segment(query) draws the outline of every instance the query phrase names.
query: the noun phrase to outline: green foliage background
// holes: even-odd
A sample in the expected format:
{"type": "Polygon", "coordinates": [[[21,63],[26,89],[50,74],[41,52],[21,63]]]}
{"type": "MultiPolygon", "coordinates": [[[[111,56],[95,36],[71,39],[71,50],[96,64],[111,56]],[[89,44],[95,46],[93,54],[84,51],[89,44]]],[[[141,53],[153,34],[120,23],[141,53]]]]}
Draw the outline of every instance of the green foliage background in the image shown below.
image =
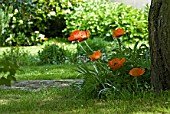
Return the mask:
{"type": "MultiPolygon", "coordinates": [[[[79,1],[73,0],[26,0],[20,1],[16,0],[17,5],[14,4],[16,3],[9,3],[15,6],[13,10],[13,15],[9,23],[9,27],[7,29],[6,27],[6,32],[1,36],[5,40],[1,41],[5,43],[6,44],[1,44],[1,46],[10,45],[36,45],[39,43],[40,39],[43,39],[42,35],[49,38],[53,37],[63,37],[62,32],[62,31],[66,26],[64,16],[73,9],[73,7],[82,2],[82,0],[77,0],[79,1]],[[39,31],[37,35],[35,31],[39,31]]],[[[4,1],[2,2],[6,5],[3,7],[7,7],[8,3],[4,1]]]]}
{"type": "Polygon", "coordinates": [[[112,40],[112,37],[111,30],[114,30],[119,27],[123,28],[125,31],[124,40],[122,41],[129,43],[134,43],[140,40],[147,40],[148,32],[147,28],[148,20],[147,22],[148,14],[148,9],[147,5],[145,9],[137,9],[130,6],[124,5],[125,4],[111,2],[101,1],[93,2],[95,1],[89,1],[82,4],[78,7],[75,7],[73,11],[65,17],[66,21],[66,28],[62,31],[67,35],[71,33],[72,31],[77,29],[82,30],[87,30],[87,29],[91,31],[91,36],[93,37],[97,37],[102,38],[106,40],[112,40]]]}
{"type": "Polygon", "coordinates": [[[138,41],[147,41],[148,32],[147,29],[148,20],[147,22],[148,14],[148,6],[144,9],[137,9],[123,4],[111,2],[107,2],[104,0],[99,1],[85,0],[86,1],[80,0],[22,0],[24,1],[12,0],[15,2],[10,2],[8,0],[3,2],[2,8],[0,11],[2,14],[2,10],[11,15],[11,19],[9,22],[8,27],[3,28],[5,32],[1,36],[1,41],[0,46],[15,45],[35,45],[39,44],[41,39],[45,37],[50,38],[57,38],[55,37],[63,38],[67,38],[73,30],[79,29],[82,30],[87,30],[87,29],[91,31],[91,38],[101,38],[105,40],[112,40],[111,30],[113,30],[119,27],[125,29],[125,33],[123,42],[130,43],[134,43],[138,41]],[[5,9],[9,4],[13,6],[12,14],[5,9]]]}

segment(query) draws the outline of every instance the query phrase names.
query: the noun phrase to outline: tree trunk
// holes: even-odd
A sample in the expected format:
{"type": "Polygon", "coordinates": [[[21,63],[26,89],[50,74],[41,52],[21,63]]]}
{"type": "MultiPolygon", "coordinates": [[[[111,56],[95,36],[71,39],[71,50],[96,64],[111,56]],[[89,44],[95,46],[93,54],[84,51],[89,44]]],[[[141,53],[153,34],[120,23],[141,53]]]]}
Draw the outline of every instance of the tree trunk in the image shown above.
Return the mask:
{"type": "Polygon", "coordinates": [[[158,92],[159,92],[162,90],[166,90],[170,89],[170,0],[152,0],[150,9],[149,14],[149,39],[151,58],[151,81],[155,91],[158,92]]]}

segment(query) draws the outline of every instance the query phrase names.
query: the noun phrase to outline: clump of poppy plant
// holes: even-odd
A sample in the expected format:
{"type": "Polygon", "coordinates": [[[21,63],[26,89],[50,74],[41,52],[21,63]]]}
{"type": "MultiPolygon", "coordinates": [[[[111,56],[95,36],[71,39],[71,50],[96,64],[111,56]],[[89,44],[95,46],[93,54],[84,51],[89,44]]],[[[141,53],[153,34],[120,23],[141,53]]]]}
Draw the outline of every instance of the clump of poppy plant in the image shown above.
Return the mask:
{"type": "Polygon", "coordinates": [[[124,63],[125,62],[125,58],[119,59],[121,58],[116,58],[110,61],[108,61],[108,63],[110,67],[111,68],[115,70],[119,69],[124,63]]]}
{"type": "MultiPolygon", "coordinates": [[[[85,43],[93,53],[87,57],[91,60],[96,62],[93,62],[93,68],[94,68],[96,72],[89,72],[90,69],[87,67],[83,67],[79,70],[81,75],[82,73],[82,75],[90,78],[84,78],[84,83],[82,83],[82,93],[88,95],[86,96],[91,96],[96,97],[96,94],[98,94],[98,96],[104,94],[102,95],[106,94],[101,92],[107,88],[111,86],[109,85],[117,87],[116,89],[120,90],[123,88],[127,89],[131,92],[131,90],[135,89],[137,90],[139,85],[141,85],[137,83],[137,78],[133,78],[136,79],[136,86],[132,85],[127,87],[128,86],[126,85],[130,83],[127,83],[128,82],[133,80],[128,80],[131,79],[127,74],[128,72],[124,72],[120,71],[119,73],[118,69],[122,67],[125,62],[125,58],[115,58],[111,60],[108,61],[108,64],[110,68],[109,70],[107,70],[108,67],[105,67],[105,64],[104,64],[99,61],[94,61],[101,58],[102,54],[100,51],[101,50],[94,51],[91,49],[85,41],[85,43]],[[122,75],[128,76],[129,77],[125,77],[118,79],[112,77],[113,75],[117,76],[122,75]],[[117,79],[120,83],[119,82],[121,88],[120,88],[115,85],[117,83],[111,83],[114,81],[118,82],[117,81],[117,79]],[[91,87],[93,86],[90,87],[91,90],[89,92],[89,85],[92,85],[91,84],[95,86],[91,87]],[[114,70],[117,70],[116,74],[113,74],[113,71],[114,70]],[[106,70],[108,72],[103,72],[104,69],[104,71],[106,70]],[[100,81],[96,81],[96,79],[98,80],[100,81]],[[126,84],[123,83],[126,82],[127,84],[126,84]],[[92,77],[96,76],[95,77],[95,78],[92,77]],[[130,89],[129,87],[130,87],[132,88],[130,89]],[[112,70],[110,70],[111,69],[114,69],[112,70]],[[87,89],[88,87],[88,91],[87,89]],[[110,86],[107,86],[108,85],[110,86]]],[[[74,30],[68,38],[69,41],[73,41],[80,42],[88,39],[90,32],[89,30],[84,31],[78,30],[74,30]]],[[[124,29],[120,28],[119,28],[115,30],[112,30],[112,34],[114,38],[118,38],[114,40],[117,40],[118,42],[121,50],[121,43],[119,37],[121,37],[125,33],[124,29]]],[[[136,77],[142,76],[145,72],[145,70],[140,68],[134,68],[129,71],[129,72],[130,75],[136,77]]],[[[85,53],[87,54],[87,53],[83,48],[82,46],[81,46],[85,53]]],[[[79,43],[80,45],[82,44],[80,43],[79,43]]]]}
{"type": "Polygon", "coordinates": [[[87,56],[92,60],[97,60],[102,56],[102,52],[101,54],[100,50],[95,51],[92,55],[87,56]]]}
{"type": "Polygon", "coordinates": [[[115,30],[112,30],[112,34],[114,38],[118,38],[122,36],[123,34],[124,36],[124,29],[120,28],[119,28],[115,30]]]}
{"type": "Polygon", "coordinates": [[[80,41],[87,40],[88,39],[90,32],[89,30],[84,31],[78,30],[73,31],[70,36],[69,38],[68,36],[68,40],[71,41],[82,42],[80,41]]]}
{"type": "Polygon", "coordinates": [[[134,68],[130,70],[129,73],[131,76],[137,77],[142,76],[145,72],[145,70],[140,68],[134,68]]]}

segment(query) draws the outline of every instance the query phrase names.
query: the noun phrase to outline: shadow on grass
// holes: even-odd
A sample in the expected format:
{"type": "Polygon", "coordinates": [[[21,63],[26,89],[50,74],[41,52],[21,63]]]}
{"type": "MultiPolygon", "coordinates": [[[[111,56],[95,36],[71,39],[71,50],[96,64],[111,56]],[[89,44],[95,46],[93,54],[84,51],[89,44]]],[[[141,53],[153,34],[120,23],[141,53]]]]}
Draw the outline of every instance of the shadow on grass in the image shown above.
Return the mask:
{"type": "Polygon", "coordinates": [[[170,113],[170,92],[166,92],[161,94],[162,95],[157,96],[152,93],[147,93],[144,95],[139,96],[135,96],[131,98],[122,98],[124,99],[118,98],[111,98],[108,100],[97,100],[90,99],[92,100],[87,100],[79,98],[76,97],[77,92],[74,91],[76,90],[70,89],[64,89],[48,88],[50,89],[45,89],[38,91],[15,90],[0,90],[1,91],[0,100],[0,110],[1,114],[8,114],[6,113],[15,114],[75,114],[88,114],[86,113],[93,114],[110,114],[114,113],[121,114],[125,114],[129,113],[130,114],[135,113],[133,114],[139,113],[137,114],[144,113],[170,113]]]}

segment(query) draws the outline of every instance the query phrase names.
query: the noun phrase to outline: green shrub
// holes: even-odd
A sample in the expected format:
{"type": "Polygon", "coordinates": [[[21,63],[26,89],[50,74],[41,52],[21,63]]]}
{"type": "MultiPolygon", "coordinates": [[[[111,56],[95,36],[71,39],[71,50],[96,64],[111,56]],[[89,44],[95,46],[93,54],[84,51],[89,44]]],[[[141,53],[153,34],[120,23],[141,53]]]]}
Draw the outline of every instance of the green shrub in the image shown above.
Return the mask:
{"type": "Polygon", "coordinates": [[[90,30],[92,38],[97,36],[102,38],[106,40],[113,40],[111,30],[114,30],[119,27],[123,28],[125,31],[124,39],[123,42],[132,43],[143,40],[145,41],[147,40],[148,32],[147,28],[148,24],[148,10],[147,6],[145,10],[133,8],[133,7],[118,3],[110,2],[106,2],[105,0],[99,1],[93,1],[89,0],[89,1],[82,4],[78,7],[75,7],[73,12],[71,12],[68,16],[67,14],[65,18],[66,20],[66,28],[62,31],[67,35],[68,35],[74,30],[90,30]]]}
{"type": "Polygon", "coordinates": [[[74,6],[82,2],[82,0],[34,0],[35,1],[29,0],[24,0],[22,1],[15,1],[20,3],[17,4],[19,5],[14,7],[13,15],[10,23],[9,26],[6,31],[7,31],[5,35],[3,36],[6,40],[2,41],[5,42],[7,46],[8,45],[17,45],[15,44],[22,45],[35,45],[41,42],[38,42],[45,37],[49,38],[53,37],[63,37],[62,32],[62,31],[66,26],[64,16],[72,10],[74,6]]]}
{"type": "Polygon", "coordinates": [[[43,64],[60,64],[65,62],[66,58],[64,53],[64,49],[62,48],[61,48],[55,44],[51,44],[53,45],[45,45],[45,46],[42,51],[39,51],[38,54],[40,59],[40,63],[43,64]]]}
{"type": "Polygon", "coordinates": [[[3,60],[8,61],[9,61],[16,64],[20,66],[27,65],[36,65],[39,61],[37,57],[32,55],[31,55],[29,51],[26,51],[20,47],[11,47],[11,48],[4,51],[2,57],[3,60]]]}
{"type": "Polygon", "coordinates": [[[6,26],[7,28],[10,20],[10,15],[8,15],[12,12],[12,8],[14,7],[10,6],[8,8],[5,4],[1,4],[0,7],[0,46],[4,45],[6,43],[4,41],[6,40],[2,37],[3,33],[4,35],[6,31],[5,30],[6,26]]]}
{"type": "Polygon", "coordinates": [[[10,61],[4,61],[2,58],[0,61],[0,85],[12,86],[11,85],[11,81],[16,81],[15,75],[17,70],[18,70],[19,66],[17,64],[13,63],[10,61]]]}

